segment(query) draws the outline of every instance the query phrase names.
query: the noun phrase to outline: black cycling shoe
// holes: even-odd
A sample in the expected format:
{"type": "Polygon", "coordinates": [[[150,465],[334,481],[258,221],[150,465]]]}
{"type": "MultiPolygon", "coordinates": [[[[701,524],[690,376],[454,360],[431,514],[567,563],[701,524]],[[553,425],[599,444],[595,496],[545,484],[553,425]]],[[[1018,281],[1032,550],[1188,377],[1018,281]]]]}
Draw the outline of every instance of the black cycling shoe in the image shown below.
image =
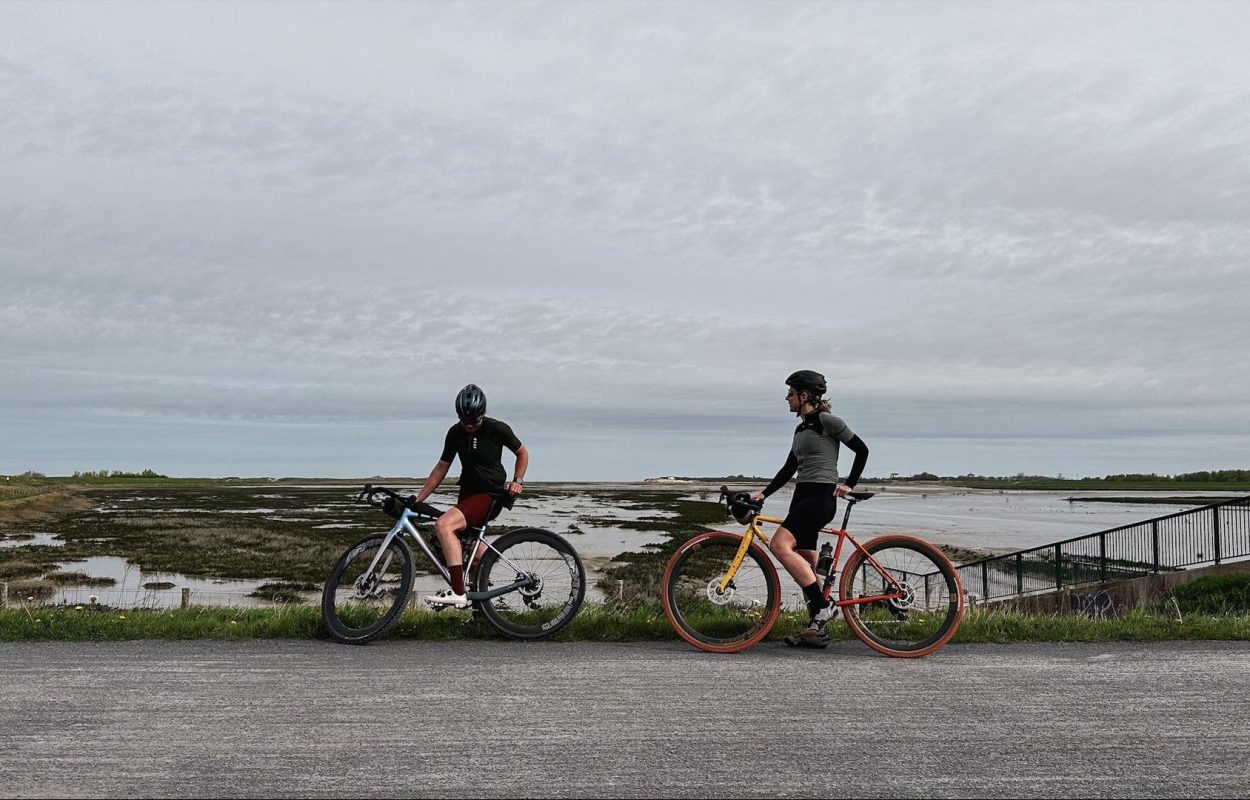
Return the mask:
{"type": "Polygon", "coordinates": [[[812,648],[823,649],[827,647],[830,641],[823,629],[819,629],[808,627],[799,634],[792,636],[785,637],[784,641],[788,646],[795,647],[808,647],[812,648]]]}

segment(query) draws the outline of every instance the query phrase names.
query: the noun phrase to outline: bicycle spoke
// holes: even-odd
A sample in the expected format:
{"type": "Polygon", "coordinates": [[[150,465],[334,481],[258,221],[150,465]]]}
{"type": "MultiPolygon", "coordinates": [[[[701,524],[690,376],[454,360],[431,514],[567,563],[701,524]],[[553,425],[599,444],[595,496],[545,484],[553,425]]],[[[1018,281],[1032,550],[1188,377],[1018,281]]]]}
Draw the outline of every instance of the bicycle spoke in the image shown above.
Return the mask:
{"type": "Polygon", "coordinates": [[[775,620],[780,605],[776,574],[765,556],[761,556],[753,546],[726,584],[722,586],[739,548],[742,539],[728,534],[709,534],[698,538],[675,554],[666,573],[665,594],[666,611],[680,634],[692,643],[705,649],[728,650],[749,646],[766,634],[775,620]]]}
{"type": "Polygon", "coordinates": [[[412,566],[409,550],[397,539],[393,540],[371,570],[385,537],[377,535],[362,540],[342,556],[327,582],[323,598],[323,612],[328,628],[339,638],[348,641],[362,641],[377,635],[392,623],[406,604],[412,580],[412,566]]]}
{"type": "Polygon", "coordinates": [[[895,537],[890,541],[868,544],[871,560],[859,552],[849,560],[842,585],[842,599],[884,598],[870,602],[847,605],[843,609],[853,630],[872,646],[891,655],[912,654],[939,646],[952,635],[961,615],[961,607],[958,584],[949,562],[929,545],[904,537],[895,537]]]}
{"type": "Polygon", "coordinates": [[[580,607],[584,594],[584,571],[576,554],[566,542],[549,532],[535,531],[518,534],[516,539],[502,538],[482,564],[486,572],[482,588],[488,591],[524,581],[525,585],[483,603],[482,608],[488,619],[505,633],[520,638],[534,638],[551,633],[563,626],[580,607]]]}

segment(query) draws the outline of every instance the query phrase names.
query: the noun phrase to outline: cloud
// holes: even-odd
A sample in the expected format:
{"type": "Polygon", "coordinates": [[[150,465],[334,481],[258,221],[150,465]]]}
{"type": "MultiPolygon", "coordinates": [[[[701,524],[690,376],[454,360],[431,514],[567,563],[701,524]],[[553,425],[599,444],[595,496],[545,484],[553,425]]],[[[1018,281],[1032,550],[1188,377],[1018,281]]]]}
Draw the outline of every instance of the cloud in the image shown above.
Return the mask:
{"type": "Polygon", "coordinates": [[[272,7],[251,7],[245,27],[208,7],[18,6],[0,38],[0,219],[0,401],[13,419],[45,413],[289,425],[437,418],[457,386],[474,379],[537,419],[641,431],[706,426],[722,434],[776,424],[779,380],[797,367],[818,367],[833,376],[839,408],[879,435],[1017,442],[1041,429],[1053,437],[1145,436],[1150,430],[1244,437],[1250,378],[1235,368],[1250,332],[1243,307],[1250,285],[1250,158],[1242,145],[1250,128],[1250,60],[1237,43],[1249,17],[1240,6],[1041,8],[942,5],[733,7],[540,5],[309,7],[297,26],[272,7]]]}

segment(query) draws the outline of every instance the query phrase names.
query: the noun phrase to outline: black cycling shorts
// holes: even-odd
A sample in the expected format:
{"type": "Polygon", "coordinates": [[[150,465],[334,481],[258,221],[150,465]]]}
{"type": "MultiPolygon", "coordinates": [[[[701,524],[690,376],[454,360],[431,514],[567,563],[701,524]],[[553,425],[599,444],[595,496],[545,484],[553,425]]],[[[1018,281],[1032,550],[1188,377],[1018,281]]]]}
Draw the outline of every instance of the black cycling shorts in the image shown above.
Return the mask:
{"type": "Polygon", "coordinates": [[[796,485],[789,511],[782,526],[795,537],[797,550],[816,550],[820,530],[829,525],[836,513],[836,499],[833,493],[837,485],[826,483],[800,483],[796,485]]]}

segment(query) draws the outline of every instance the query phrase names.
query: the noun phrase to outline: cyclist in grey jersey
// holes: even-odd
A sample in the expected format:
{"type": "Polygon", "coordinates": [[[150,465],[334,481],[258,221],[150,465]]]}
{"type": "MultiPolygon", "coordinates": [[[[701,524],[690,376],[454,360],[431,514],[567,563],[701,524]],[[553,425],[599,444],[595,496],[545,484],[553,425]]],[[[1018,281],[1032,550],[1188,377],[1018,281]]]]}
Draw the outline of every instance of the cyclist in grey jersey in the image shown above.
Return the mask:
{"type": "Polygon", "coordinates": [[[825,647],[828,641],[824,631],[826,624],[838,614],[837,608],[824,598],[813,568],[817,561],[817,542],[820,530],[831,522],[836,512],[836,499],[849,493],[859,480],[868,456],[868,447],[840,418],[830,413],[830,403],[822,397],[827,388],[824,377],[815,371],[801,370],[787,378],[789,391],[786,397],[790,410],[803,420],[796,429],[791,450],[784,465],[767,487],[752,498],[759,502],[773,494],[797,474],[797,482],[788,514],[770,542],[770,550],[802,588],[808,605],[810,622],[800,636],[786,638],[789,645],[825,647]],[[839,484],[838,459],[842,443],[855,453],[855,460],[845,481],[839,484]]]}

